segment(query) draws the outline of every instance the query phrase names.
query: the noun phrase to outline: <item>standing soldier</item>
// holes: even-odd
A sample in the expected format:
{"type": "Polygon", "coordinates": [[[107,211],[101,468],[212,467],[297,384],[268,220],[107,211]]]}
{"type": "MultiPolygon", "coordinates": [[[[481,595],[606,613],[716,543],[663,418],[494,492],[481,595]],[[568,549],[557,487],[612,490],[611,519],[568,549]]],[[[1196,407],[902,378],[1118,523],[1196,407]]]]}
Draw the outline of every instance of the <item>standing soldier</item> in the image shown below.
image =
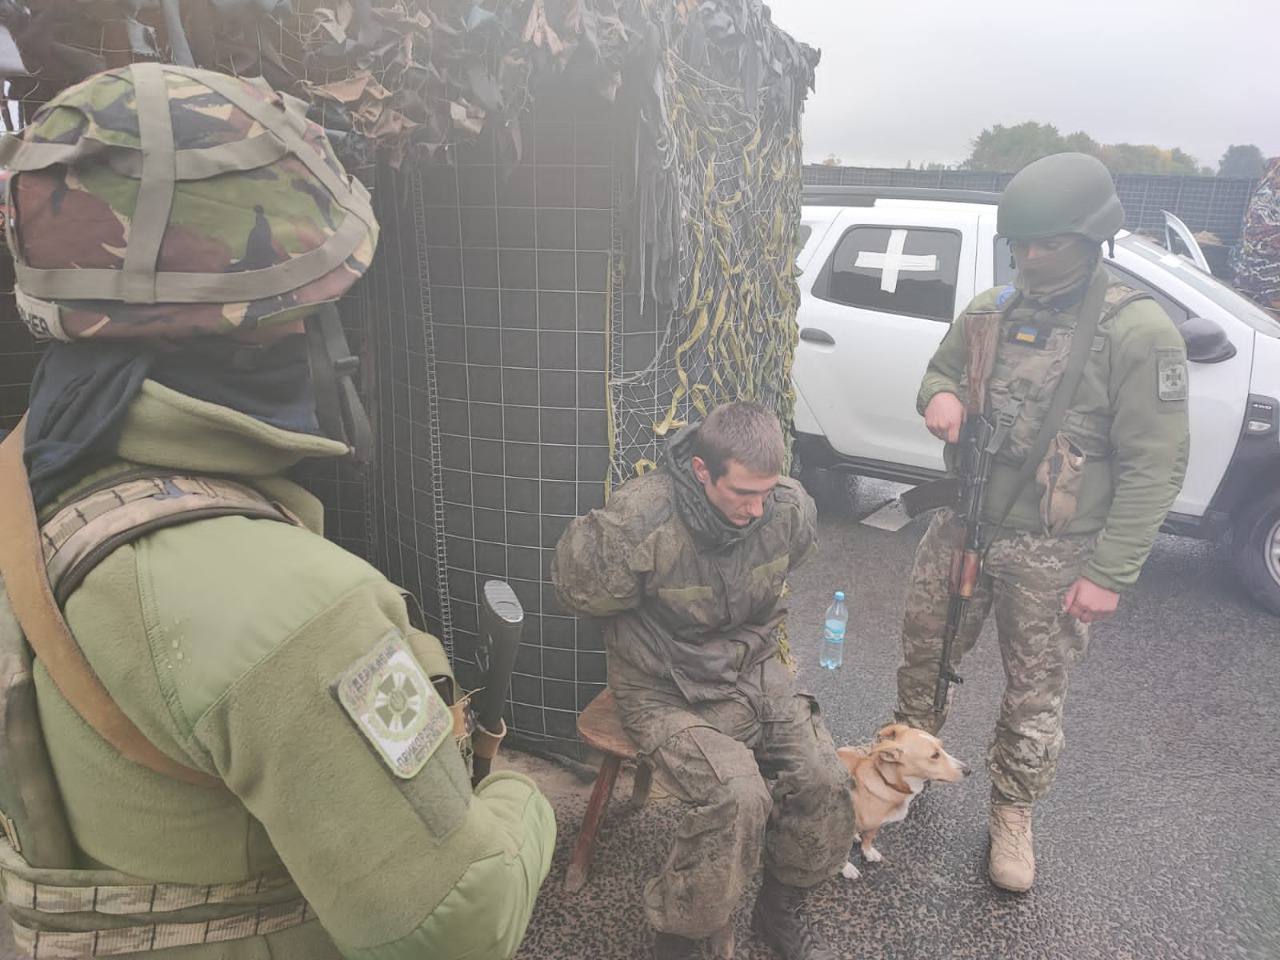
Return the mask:
{"type": "MultiPolygon", "coordinates": [[[[1063,741],[1062,720],[1069,667],[1085,652],[1089,624],[1113,615],[1121,592],[1133,585],[1184,476],[1188,442],[1185,346],[1170,319],[1152,299],[1112,281],[1101,261],[1101,244],[1110,242],[1123,223],[1123,212],[1107,169],[1095,158],[1067,152],[1029,164],[1011,180],[999,203],[997,232],[1010,240],[1017,272],[1015,284],[981,293],[950,328],[924,375],[917,402],[930,433],[955,445],[968,409],[982,409],[1004,424],[987,489],[984,513],[990,532],[983,574],[955,641],[955,658],[972,649],[988,612],[994,608],[1006,686],[987,762],[992,781],[989,873],[994,884],[1007,890],[1026,891],[1034,881],[1031,806],[1050,789],[1063,741]]],[[[898,671],[897,719],[936,733],[946,719],[932,708],[947,609],[952,548],[956,540],[954,511],[944,509],[934,518],[917,551],[909,589],[903,636],[904,665],[898,671]]]]}
{"type": "Polygon", "coordinates": [[[580,615],[602,617],[609,659],[609,685],[619,704],[624,727],[678,798],[689,805],[661,874],[649,880],[644,891],[645,915],[657,933],[654,954],[660,960],[699,957],[699,941],[725,930],[745,888],[764,864],[764,883],[752,917],[758,933],[786,960],[834,960],[835,953],[818,939],[799,911],[806,890],[837,873],[845,862],[855,831],[847,770],[838,759],[813,698],[796,691],[792,674],[779,658],[785,579],[815,545],[814,504],[795,481],[780,477],[786,450],[777,417],[754,403],[723,404],[672,438],[664,468],[628,481],[603,508],[573,521],[557,546],[552,578],[563,604],[580,615]]]}
{"type": "Polygon", "coordinates": [[[515,953],[549,864],[556,829],[549,805],[528,779],[503,771],[474,790],[455,739],[450,665],[438,640],[411,625],[402,593],[371,567],[323,538],[320,504],[283,474],[303,458],[343,456],[368,439],[334,302],[368,267],[378,233],[365,190],[346,175],[302,104],[258,82],[148,62],[100,74],[54,97],[4,149],[17,213],[12,239],[19,309],[36,335],[55,340],[41,360],[24,423],[0,445],[0,825],[0,875],[19,950],[36,957],[140,956],[155,950],[176,960],[509,958],[515,953]]]}

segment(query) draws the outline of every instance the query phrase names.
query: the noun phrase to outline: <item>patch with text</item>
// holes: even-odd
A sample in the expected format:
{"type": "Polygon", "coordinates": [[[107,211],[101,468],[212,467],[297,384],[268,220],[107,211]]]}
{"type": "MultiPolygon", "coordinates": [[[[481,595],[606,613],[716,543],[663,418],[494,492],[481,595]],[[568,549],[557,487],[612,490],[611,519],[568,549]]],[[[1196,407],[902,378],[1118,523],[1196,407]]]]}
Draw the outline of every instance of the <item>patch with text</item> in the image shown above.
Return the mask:
{"type": "Polygon", "coordinates": [[[374,649],[351,665],[336,681],[335,692],[339,701],[376,752],[398,778],[410,779],[417,775],[452,731],[453,718],[449,708],[437,692],[403,636],[398,630],[392,630],[374,649]]]}

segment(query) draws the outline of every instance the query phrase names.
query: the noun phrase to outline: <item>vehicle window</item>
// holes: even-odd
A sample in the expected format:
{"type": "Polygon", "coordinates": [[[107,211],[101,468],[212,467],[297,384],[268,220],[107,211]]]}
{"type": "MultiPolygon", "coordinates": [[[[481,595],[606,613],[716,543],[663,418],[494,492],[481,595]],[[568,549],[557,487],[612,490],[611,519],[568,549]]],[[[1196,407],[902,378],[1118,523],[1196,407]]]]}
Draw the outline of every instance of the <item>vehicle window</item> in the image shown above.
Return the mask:
{"type": "Polygon", "coordinates": [[[1168,254],[1164,249],[1142,238],[1131,234],[1123,237],[1117,242],[1150,262],[1159,263],[1197,291],[1259,332],[1272,337],[1280,337],[1280,323],[1252,302],[1212,277],[1203,273],[1182,257],[1168,254]]]}
{"type": "Polygon", "coordinates": [[[895,314],[928,318],[949,322],[954,318],[956,289],[961,242],[960,233],[950,230],[871,226],[857,226],[844,233],[824,271],[824,281],[815,286],[815,295],[827,300],[851,306],[895,314]]]}
{"type": "Polygon", "coordinates": [[[993,257],[994,269],[994,285],[1001,287],[1013,283],[1016,271],[1013,264],[1010,241],[1006,237],[998,236],[994,240],[994,253],[993,257]]]}
{"type": "Polygon", "coordinates": [[[1159,305],[1163,308],[1175,325],[1179,327],[1189,319],[1190,312],[1168,296],[1161,290],[1140,278],[1136,275],[1117,266],[1109,261],[1106,265],[1108,271],[1115,280],[1137,290],[1151,295],[1159,305]]]}
{"type": "MultiPolygon", "coordinates": [[[[1177,326],[1189,319],[1189,312],[1159,289],[1133,274],[1120,268],[1111,262],[1106,262],[1107,269],[1117,281],[1149,294],[1157,301],[1177,326]]],[[[995,285],[1002,286],[1012,283],[1016,272],[1013,266],[1010,243],[1006,237],[996,237],[994,251],[994,277],[995,285]]]]}

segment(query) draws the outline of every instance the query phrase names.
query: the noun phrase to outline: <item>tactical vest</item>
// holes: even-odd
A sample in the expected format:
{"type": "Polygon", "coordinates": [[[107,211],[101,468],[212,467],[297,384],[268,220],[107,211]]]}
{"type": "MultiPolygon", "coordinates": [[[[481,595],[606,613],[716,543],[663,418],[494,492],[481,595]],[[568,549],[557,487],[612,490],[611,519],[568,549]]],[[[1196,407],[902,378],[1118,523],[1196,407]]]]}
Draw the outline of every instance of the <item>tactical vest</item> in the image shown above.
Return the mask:
{"type": "MultiPolygon", "coordinates": [[[[1011,466],[1021,466],[1033,446],[1067,366],[1075,328],[1075,324],[1050,323],[1051,311],[1037,311],[1038,323],[1026,323],[1027,333],[1008,325],[1014,302],[992,311],[999,331],[987,384],[987,410],[1017,409],[1016,417],[996,459],[1011,466]]],[[[1068,408],[1059,429],[1093,462],[1100,463],[1111,458],[1110,434],[1111,414],[1084,413],[1068,408]]],[[[1090,351],[1109,364],[1110,350],[1110,322],[1125,305],[1150,296],[1120,283],[1108,284],[1103,309],[1090,351]]],[[[966,378],[965,391],[970,389],[966,378]]]]}
{"type": "MultiPolygon", "coordinates": [[[[235,515],[301,525],[296,516],[249,487],[228,479],[139,470],[93,485],[53,513],[30,538],[21,530],[22,512],[32,510],[26,479],[21,466],[21,429],[0,445],[0,489],[4,510],[0,531],[4,579],[0,581],[0,829],[0,891],[7,906],[18,949],[35,958],[66,958],[130,954],[177,946],[225,942],[272,933],[315,920],[315,915],[286,873],[265,874],[234,883],[211,885],[148,882],[116,871],[77,869],[73,841],[41,730],[33,678],[33,648],[61,692],[87,722],[125,755],[160,773],[221,790],[218,779],[175,763],[148,762],[146,748],[158,753],[111,700],[71,637],[71,650],[50,643],[49,635],[29,644],[8,589],[16,585],[26,591],[34,567],[45,578],[53,612],[62,623],[58,608],[98,562],[118,548],[160,528],[212,517],[235,515]],[[110,707],[84,693],[95,685],[110,707]],[[120,717],[107,716],[112,706],[120,717]]],[[[31,604],[20,604],[26,623],[31,624],[31,604]]]]}

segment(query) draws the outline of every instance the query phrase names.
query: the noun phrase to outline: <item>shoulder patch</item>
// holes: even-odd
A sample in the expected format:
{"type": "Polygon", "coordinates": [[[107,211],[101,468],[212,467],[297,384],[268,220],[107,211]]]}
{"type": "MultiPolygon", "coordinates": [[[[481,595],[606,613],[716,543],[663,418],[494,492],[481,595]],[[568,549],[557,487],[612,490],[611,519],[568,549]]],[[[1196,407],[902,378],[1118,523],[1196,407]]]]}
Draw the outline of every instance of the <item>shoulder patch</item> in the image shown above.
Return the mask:
{"type": "Polygon", "coordinates": [[[451,712],[435,689],[399,630],[391,630],[374,649],[354,662],[336,681],[334,688],[338,700],[378,755],[398,778],[411,779],[418,774],[430,758],[451,733],[453,722],[451,712]]]}
{"type": "Polygon", "coordinates": [[[996,306],[1002,307],[1012,298],[1015,292],[1015,288],[1011,283],[1000,289],[996,297],[996,306]]]}
{"type": "Polygon", "coordinates": [[[1157,361],[1157,393],[1160,401],[1185,401],[1188,396],[1188,376],[1185,356],[1182,350],[1176,347],[1160,347],[1156,349],[1157,361]]]}

